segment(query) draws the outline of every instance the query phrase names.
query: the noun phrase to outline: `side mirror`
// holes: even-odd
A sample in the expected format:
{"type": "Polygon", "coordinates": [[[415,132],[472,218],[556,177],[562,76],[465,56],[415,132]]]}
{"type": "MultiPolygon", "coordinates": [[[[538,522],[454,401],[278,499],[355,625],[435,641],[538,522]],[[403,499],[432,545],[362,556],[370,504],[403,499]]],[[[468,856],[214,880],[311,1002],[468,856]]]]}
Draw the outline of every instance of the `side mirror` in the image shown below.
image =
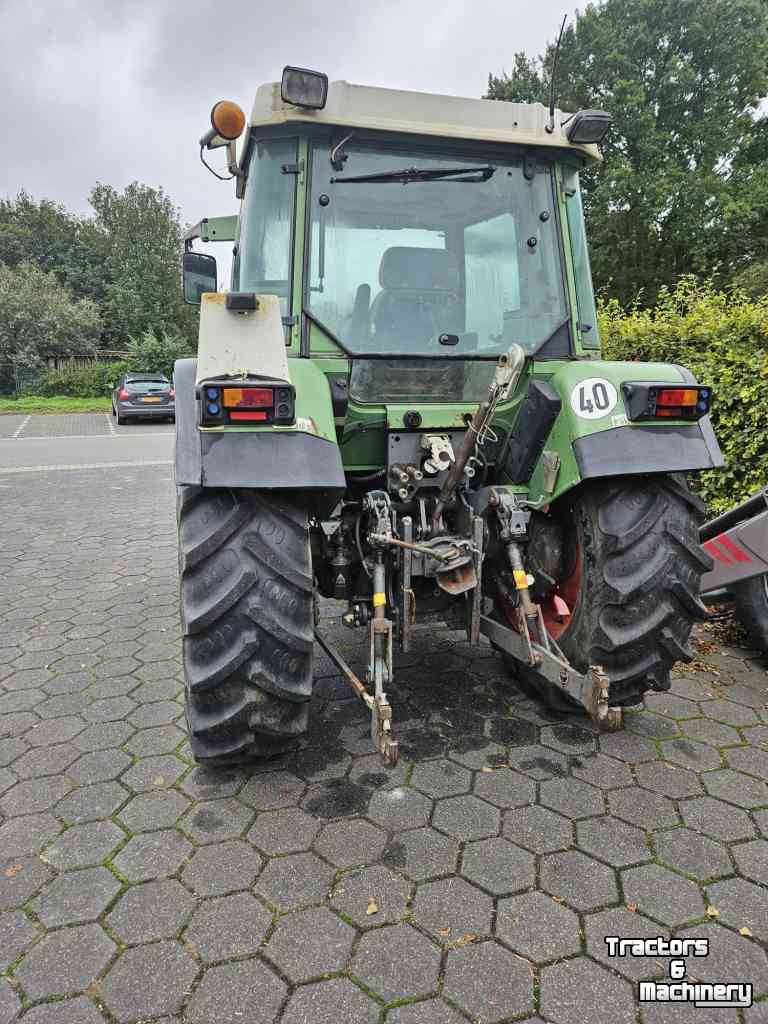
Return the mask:
{"type": "Polygon", "coordinates": [[[183,293],[184,301],[190,304],[200,305],[202,293],[217,292],[217,272],[216,259],[210,255],[188,251],[183,254],[182,270],[183,274],[183,293]]]}

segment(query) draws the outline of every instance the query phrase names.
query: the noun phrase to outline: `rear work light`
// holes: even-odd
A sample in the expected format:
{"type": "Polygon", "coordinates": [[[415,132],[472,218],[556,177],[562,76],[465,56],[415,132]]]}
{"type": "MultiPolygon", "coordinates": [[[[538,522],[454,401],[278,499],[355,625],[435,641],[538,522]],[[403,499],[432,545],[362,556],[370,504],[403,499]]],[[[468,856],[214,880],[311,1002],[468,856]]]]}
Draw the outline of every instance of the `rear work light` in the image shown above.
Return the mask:
{"type": "Polygon", "coordinates": [[[202,408],[201,425],[209,427],[231,424],[250,423],[290,425],[295,421],[295,392],[292,386],[282,382],[271,383],[266,387],[260,382],[252,384],[241,383],[237,386],[205,384],[201,386],[202,408]]]}
{"type": "Polygon", "coordinates": [[[632,382],[622,384],[628,418],[634,421],[642,420],[669,419],[697,420],[710,412],[712,389],[707,386],[687,386],[683,387],[661,383],[645,382],[632,382]]]}

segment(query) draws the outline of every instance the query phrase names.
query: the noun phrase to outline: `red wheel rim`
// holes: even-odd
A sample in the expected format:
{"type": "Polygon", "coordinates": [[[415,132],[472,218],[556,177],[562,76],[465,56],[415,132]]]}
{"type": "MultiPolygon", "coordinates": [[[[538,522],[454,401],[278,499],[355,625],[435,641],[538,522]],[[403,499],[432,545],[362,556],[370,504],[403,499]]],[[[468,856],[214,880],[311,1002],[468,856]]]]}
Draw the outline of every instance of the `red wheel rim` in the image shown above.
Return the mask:
{"type": "Polygon", "coordinates": [[[582,569],[582,557],[580,547],[577,542],[575,547],[573,567],[571,573],[556,584],[554,593],[560,597],[567,604],[571,616],[563,617],[558,614],[553,595],[541,604],[541,610],[545,625],[551,637],[557,641],[570,624],[580,597],[582,569]]]}

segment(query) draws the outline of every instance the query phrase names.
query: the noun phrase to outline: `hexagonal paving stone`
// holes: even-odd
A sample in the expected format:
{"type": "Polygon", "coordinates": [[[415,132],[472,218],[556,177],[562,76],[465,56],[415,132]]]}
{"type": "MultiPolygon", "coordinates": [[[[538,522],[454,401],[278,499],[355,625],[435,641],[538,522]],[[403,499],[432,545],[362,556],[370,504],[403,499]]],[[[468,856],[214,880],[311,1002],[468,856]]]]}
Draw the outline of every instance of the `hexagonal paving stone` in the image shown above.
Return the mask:
{"type": "Polygon", "coordinates": [[[300,751],[290,762],[290,768],[295,775],[307,782],[316,782],[345,777],[352,763],[352,759],[350,755],[338,749],[334,749],[327,744],[316,748],[311,748],[300,751]]]}
{"type": "Polygon", "coordinates": [[[257,810],[270,810],[297,805],[306,788],[303,781],[290,773],[282,771],[254,775],[241,792],[241,798],[257,810]]]}
{"type": "MultiPolygon", "coordinates": [[[[85,722],[77,716],[72,716],[48,720],[38,724],[24,736],[31,747],[48,747],[52,745],[70,741],[76,737],[85,729],[85,722]]],[[[30,716],[33,720],[30,725],[40,721],[34,716],[30,716]]]]}
{"type": "Polygon", "coordinates": [[[419,828],[393,836],[387,844],[382,855],[383,862],[391,867],[399,869],[417,882],[455,872],[460,847],[457,841],[431,828],[419,828]]]}
{"type": "Polygon", "coordinates": [[[657,749],[651,741],[634,733],[623,731],[604,734],[599,737],[599,744],[600,750],[603,754],[629,764],[637,764],[657,759],[657,749]]]}
{"type": "Polygon", "coordinates": [[[509,757],[509,763],[520,772],[536,780],[543,780],[553,778],[563,778],[569,776],[569,769],[568,760],[566,756],[555,751],[550,747],[535,744],[526,747],[512,748],[509,757]]]}
{"type": "Polygon", "coordinates": [[[576,909],[584,911],[607,905],[618,901],[618,893],[614,873],[610,868],[579,851],[574,850],[548,855],[542,858],[540,872],[540,883],[543,890],[564,900],[576,909]]]}
{"type": "Polygon", "coordinates": [[[150,757],[137,761],[122,776],[122,782],[136,792],[152,791],[173,786],[187,769],[187,765],[177,757],[173,755],[163,755],[155,757],[150,757]]]}
{"type": "Polygon", "coordinates": [[[259,853],[243,840],[232,840],[226,842],[197,849],[194,853],[191,860],[184,868],[181,876],[185,884],[201,896],[222,895],[236,891],[249,889],[262,867],[263,860],[259,853]]]}
{"type": "Polygon", "coordinates": [[[500,824],[500,813],[498,809],[472,795],[442,799],[437,802],[433,816],[433,826],[460,840],[481,839],[498,834],[500,824]]]}
{"type": "Polygon", "coordinates": [[[722,763],[722,758],[718,750],[706,743],[684,737],[661,743],[662,757],[667,761],[698,772],[719,768],[722,763]]]}
{"type": "Polygon", "coordinates": [[[94,701],[90,706],[86,707],[83,713],[83,717],[90,722],[102,722],[113,721],[125,718],[128,714],[136,709],[136,703],[127,696],[115,696],[94,701]]]}
{"type": "Polygon", "coordinates": [[[72,744],[62,743],[46,748],[36,748],[28,751],[15,761],[13,768],[15,775],[22,779],[37,778],[44,776],[62,773],[78,758],[79,752],[72,744]]]}
{"type": "Polygon", "coordinates": [[[627,708],[624,713],[624,727],[629,731],[648,738],[659,739],[667,739],[679,735],[680,727],[676,721],[650,712],[646,710],[637,712],[627,708]]]}
{"type": "Polygon", "coordinates": [[[449,757],[453,760],[472,770],[497,766],[506,762],[505,750],[503,746],[492,741],[479,738],[475,741],[469,742],[465,736],[460,744],[453,743],[449,752],[449,757]]]}
{"type": "MultiPolygon", "coordinates": [[[[725,757],[731,767],[761,779],[768,779],[768,752],[755,747],[736,747],[725,751],[725,757]]],[[[14,771],[18,772],[19,761],[14,766],[14,771]]]]}
{"type": "Polygon", "coordinates": [[[768,887],[768,843],[764,840],[755,840],[747,843],[732,846],[731,851],[736,861],[739,873],[752,880],[768,887]]]}
{"type": "Polygon", "coordinates": [[[696,959],[696,975],[701,981],[718,982],[725,978],[749,980],[754,985],[754,995],[758,997],[768,995],[768,959],[764,950],[752,939],[740,936],[723,925],[715,922],[692,927],[679,933],[681,937],[706,937],[709,941],[709,951],[706,957],[696,959]]]}
{"type": "Polygon", "coordinates": [[[72,788],[72,784],[63,777],[30,779],[19,782],[5,793],[0,799],[0,813],[6,817],[12,817],[18,815],[41,812],[50,808],[72,788]]]}
{"type": "Polygon", "coordinates": [[[569,847],[572,841],[572,825],[570,821],[555,813],[537,805],[508,811],[504,817],[503,833],[506,838],[536,853],[546,853],[569,847]]]}
{"type": "Polygon", "coordinates": [[[255,884],[254,890],[279,910],[289,910],[293,907],[322,901],[326,897],[335,873],[313,853],[300,853],[273,859],[268,864],[255,884]]]}
{"type": "Polygon", "coordinates": [[[570,778],[568,779],[554,779],[542,782],[540,786],[540,802],[551,809],[559,812],[565,816],[574,819],[604,814],[605,810],[602,794],[600,790],[584,782],[570,778]]]}
{"type": "MultiPolygon", "coordinates": [[[[440,999],[428,999],[391,1009],[386,1016],[386,1024],[465,1024],[466,1017],[440,999]]],[[[533,1024],[533,1022],[526,1022],[526,1024],[533,1024]]]]}
{"type": "Polygon", "coordinates": [[[686,825],[713,838],[725,841],[732,841],[754,837],[755,829],[747,813],[720,800],[710,797],[701,797],[680,803],[681,814],[686,825]]]}
{"type": "Polygon", "coordinates": [[[26,1024],[103,1024],[104,1018],[86,996],[80,996],[75,998],[48,1004],[41,1004],[28,1011],[23,1018],[26,1024]]]}
{"type": "Polygon", "coordinates": [[[129,945],[176,936],[195,905],[194,899],[179,882],[169,879],[133,886],[125,893],[107,916],[105,923],[122,942],[129,945]]]}
{"type": "Polygon", "coordinates": [[[75,790],[58,803],[56,807],[56,814],[69,824],[73,824],[110,817],[129,797],[128,791],[117,782],[103,782],[85,786],[75,790]]]}
{"type": "Polygon", "coordinates": [[[21,1003],[10,983],[6,978],[0,978],[0,1024],[9,1024],[17,1018],[17,1014],[21,1007],[21,1003]]]}
{"type": "Polygon", "coordinates": [[[697,886],[693,883],[656,864],[651,864],[629,869],[622,873],[622,881],[625,899],[629,903],[636,904],[639,911],[669,926],[678,926],[693,919],[702,917],[705,909],[702,896],[697,886]]]}
{"type": "Polygon", "coordinates": [[[14,973],[29,998],[34,1000],[83,991],[99,976],[116,950],[116,946],[97,924],[82,925],[48,933],[25,957],[14,973]]]}
{"type": "Polygon", "coordinates": [[[561,958],[580,951],[580,931],[578,918],[574,912],[542,892],[538,891],[499,900],[496,927],[497,936],[515,951],[527,958],[539,963],[561,958]]]}
{"type": "Polygon", "coordinates": [[[134,796],[120,811],[118,816],[131,832],[150,831],[173,826],[189,806],[188,799],[175,790],[162,790],[155,792],[144,793],[134,796]]]}
{"type": "MultiPolygon", "coordinates": [[[[291,997],[281,1019],[281,1024],[364,1024],[377,1024],[381,1007],[346,978],[338,978],[319,983],[302,986],[295,991],[291,997]]],[[[449,1024],[446,1017],[445,1024],[449,1024]]]]}
{"type": "Polygon", "coordinates": [[[741,878],[734,878],[708,885],[707,891],[710,902],[720,913],[719,921],[737,930],[743,926],[749,927],[757,941],[765,941],[768,937],[768,891],[763,887],[741,878]]]}
{"type": "Polygon", "coordinates": [[[272,922],[272,915],[248,892],[204,900],[194,913],[184,936],[185,944],[192,947],[205,961],[217,961],[256,952],[272,922]]]}
{"type": "Polygon", "coordinates": [[[326,908],[322,907],[297,912],[280,918],[265,949],[266,953],[282,972],[295,982],[305,981],[319,976],[344,970],[350,956],[355,933],[354,929],[326,908]]]}
{"type": "MultiPolygon", "coordinates": [[[[180,784],[180,788],[194,800],[199,801],[234,796],[243,786],[247,777],[242,769],[235,767],[224,769],[213,769],[198,765],[193,768],[180,784]]],[[[146,761],[139,761],[138,765],[144,765],[146,761]]]]}
{"type": "Polygon", "coordinates": [[[297,807],[272,812],[260,813],[248,834],[248,840],[268,855],[296,852],[307,850],[311,845],[320,828],[320,823],[297,807]]]}
{"type": "Polygon", "coordinates": [[[624,906],[589,915],[585,919],[585,932],[588,953],[611,969],[634,981],[665,976],[668,971],[668,960],[661,957],[610,956],[605,937],[610,936],[641,938],[654,938],[666,933],[656,924],[648,920],[638,913],[629,912],[624,906]]]}
{"type": "Polygon", "coordinates": [[[531,854],[503,838],[490,838],[485,840],[469,843],[465,846],[461,872],[464,877],[496,896],[526,889],[535,884],[535,860],[531,854]]]}
{"type": "Polygon", "coordinates": [[[426,795],[433,798],[446,797],[469,792],[472,779],[471,773],[450,760],[441,759],[434,761],[429,761],[416,765],[411,776],[411,784],[426,795]]]}
{"type": "MultiPolygon", "coordinates": [[[[151,728],[145,728],[133,733],[125,744],[130,753],[139,758],[175,752],[185,739],[185,733],[175,723],[151,728]]],[[[132,730],[133,726],[126,722],[119,722],[106,725],[90,727],[95,730],[113,728],[132,730]]]]}
{"type": "Polygon", "coordinates": [[[626,788],[609,792],[608,797],[609,809],[612,814],[642,828],[649,830],[675,825],[679,823],[678,815],[671,801],[662,795],[637,787],[626,788]]]}
{"type": "Polygon", "coordinates": [[[533,977],[529,966],[514,955],[493,942],[482,942],[449,952],[447,963],[444,987],[445,994],[470,1013],[489,1024],[533,1009],[533,977]]]}
{"type": "Polygon", "coordinates": [[[755,725],[760,720],[751,708],[727,699],[708,701],[702,709],[708,718],[734,726],[742,727],[755,725]]]}
{"type": "Polygon", "coordinates": [[[60,875],[49,883],[32,903],[31,907],[42,923],[49,928],[61,925],[86,922],[96,919],[105,909],[121,888],[121,884],[115,876],[104,867],[95,867],[60,875]]]}
{"type": "Polygon", "coordinates": [[[331,902],[335,909],[361,927],[375,926],[386,922],[394,922],[402,919],[406,912],[412,886],[400,876],[380,865],[350,870],[343,874],[332,890],[331,902]]]}
{"type": "Polygon", "coordinates": [[[742,743],[741,737],[734,727],[706,718],[691,720],[682,724],[682,732],[691,739],[710,744],[715,747],[724,747],[742,743]]]}
{"type": "Polygon", "coordinates": [[[121,842],[125,840],[125,834],[110,820],[85,823],[73,826],[58,836],[46,847],[42,856],[45,861],[61,870],[97,865],[103,862],[121,842]]]}
{"type": "Polygon", "coordinates": [[[642,830],[609,816],[605,816],[578,822],[576,826],[577,846],[596,857],[615,867],[630,866],[651,859],[652,855],[647,843],[645,834],[642,830]]]}
{"type": "Polygon", "coordinates": [[[633,781],[632,773],[628,765],[604,754],[598,754],[574,758],[571,762],[571,772],[574,777],[589,783],[598,788],[604,790],[631,785],[633,781]]]}
{"type": "MultiPolygon", "coordinates": [[[[301,801],[301,806],[315,817],[328,819],[346,817],[366,812],[371,796],[371,789],[365,787],[344,779],[331,779],[321,783],[310,785],[301,801]]],[[[413,791],[407,791],[417,796],[413,791]]]]}
{"type": "Polygon", "coordinates": [[[664,795],[672,799],[681,799],[698,795],[703,792],[699,777],[695,773],[683,768],[658,762],[638,765],[635,772],[639,786],[664,795]]]}
{"type": "Polygon", "coordinates": [[[116,869],[130,881],[134,882],[150,880],[175,874],[192,851],[192,845],[176,830],[169,829],[156,832],[142,834],[132,837],[115,858],[113,862],[116,869]]]}
{"type": "Polygon", "coordinates": [[[479,797],[501,808],[512,808],[531,804],[535,800],[536,790],[535,783],[530,779],[511,769],[505,767],[495,770],[480,771],[476,773],[474,783],[474,793],[479,797]]]}
{"type": "Polygon", "coordinates": [[[422,794],[403,787],[397,787],[390,790],[380,790],[374,793],[370,800],[368,815],[373,821],[390,831],[396,832],[425,825],[428,821],[432,806],[432,801],[422,794]]]}
{"type": "Polygon", "coordinates": [[[686,828],[678,828],[669,831],[657,833],[655,837],[655,843],[659,858],[666,864],[677,870],[693,876],[700,881],[727,875],[734,871],[727,849],[714,841],[686,828]]]}
{"type": "Polygon", "coordinates": [[[177,1013],[198,971],[198,966],[175,940],[165,940],[158,943],[131,948],[122,953],[101,985],[101,997],[106,1005],[120,1022],[134,1021],[139,1018],[177,1013]]]}
{"type": "Polygon", "coordinates": [[[606,1019],[606,1010],[612,1024],[634,1024],[636,1017],[636,1005],[634,991],[628,982],[619,978],[601,966],[584,959],[576,959],[544,968],[541,975],[540,990],[541,1011],[545,1019],[555,1020],[560,1024],[582,1024],[586,1021],[596,1022],[606,1019]]]}
{"type": "Polygon", "coordinates": [[[413,918],[439,942],[444,945],[450,945],[467,935],[480,936],[490,934],[493,903],[491,898],[459,876],[422,884],[417,890],[412,909],[413,918]]]}
{"type": "Polygon", "coordinates": [[[78,760],[69,768],[67,773],[70,779],[79,786],[88,785],[92,783],[117,779],[120,775],[131,762],[131,758],[121,750],[112,748],[104,750],[99,750],[80,755],[78,760]]]}
{"type": "Polygon", "coordinates": [[[76,736],[72,743],[82,752],[91,752],[113,748],[118,748],[128,741],[133,732],[133,727],[125,722],[113,722],[115,723],[93,724],[89,726],[76,736]]]}
{"type": "Polygon", "coordinates": [[[406,923],[372,930],[363,935],[352,965],[352,973],[382,998],[387,1001],[431,993],[437,989],[440,963],[440,952],[429,940],[406,923]]]}
{"type": "Polygon", "coordinates": [[[13,909],[26,903],[53,875],[50,869],[38,858],[0,859],[0,909],[13,909]]]}
{"type": "Polygon", "coordinates": [[[387,841],[386,833],[379,828],[365,821],[359,820],[349,820],[330,823],[324,826],[314,845],[319,854],[339,868],[374,862],[381,856],[387,841]]]}
{"type": "Polygon", "coordinates": [[[6,970],[40,933],[37,927],[25,914],[18,910],[0,913],[0,971],[6,970]]]}
{"type": "Polygon", "coordinates": [[[192,805],[185,817],[179,821],[179,827],[197,843],[201,845],[239,837],[247,828],[254,818],[254,813],[235,799],[225,798],[192,805]]]}
{"type": "Polygon", "coordinates": [[[724,769],[720,771],[706,773],[703,777],[704,786],[709,794],[743,808],[753,808],[768,804],[768,784],[760,780],[753,778],[733,769],[724,769]]]}

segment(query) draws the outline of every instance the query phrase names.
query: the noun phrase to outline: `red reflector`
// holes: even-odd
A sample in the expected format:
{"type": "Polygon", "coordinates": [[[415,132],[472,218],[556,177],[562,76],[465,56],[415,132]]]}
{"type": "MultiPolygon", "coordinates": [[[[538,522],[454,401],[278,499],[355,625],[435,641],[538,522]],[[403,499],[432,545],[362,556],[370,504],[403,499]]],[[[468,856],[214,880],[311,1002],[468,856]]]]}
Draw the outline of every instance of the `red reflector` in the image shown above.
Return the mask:
{"type": "Polygon", "coordinates": [[[657,408],[655,414],[656,417],[660,417],[681,418],[682,414],[682,409],[679,407],[675,408],[657,408]]]}
{"type": "Polygon", "coordinates": [[[657,399],[657,405],[664,406],[683,406],[696,405],[698,398],[698,391],[695,389],[663,389],[659,391],[657,399]]]}
{"type": "Polygon", "coordinates": [[[272,388],[223,388],[222,403],[225,408],[250,408],[271,407],[274,403],[274,393],[272,388]]]}
{"type": "Polygon", "coordinates": [[[267,420],[268,416],[267,412],[261,411],[262,412],[255,411],[251,412],[241,411],[232,411],[229,415],[230,421],[262,421],[267,420]]]}

